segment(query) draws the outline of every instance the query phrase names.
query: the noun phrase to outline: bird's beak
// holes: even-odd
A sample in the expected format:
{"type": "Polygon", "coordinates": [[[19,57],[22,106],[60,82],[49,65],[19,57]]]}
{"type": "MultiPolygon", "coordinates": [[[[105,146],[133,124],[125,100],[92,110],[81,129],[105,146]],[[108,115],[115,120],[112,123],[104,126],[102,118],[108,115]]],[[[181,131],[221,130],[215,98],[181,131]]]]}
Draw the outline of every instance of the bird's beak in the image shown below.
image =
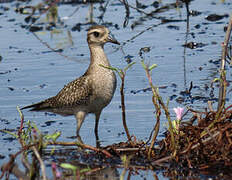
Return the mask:
{"type": "Polygon", "coordinates": [[[120,45],[120,43],[111,35],[109,35],[107,41],[112,43],[120,45]]]}

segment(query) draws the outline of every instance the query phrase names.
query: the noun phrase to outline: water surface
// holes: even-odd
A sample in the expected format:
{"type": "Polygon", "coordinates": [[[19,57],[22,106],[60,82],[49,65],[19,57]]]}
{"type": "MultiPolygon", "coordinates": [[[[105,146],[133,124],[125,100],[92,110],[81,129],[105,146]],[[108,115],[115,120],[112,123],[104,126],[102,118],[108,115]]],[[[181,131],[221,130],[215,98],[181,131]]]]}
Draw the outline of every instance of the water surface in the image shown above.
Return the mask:
{"type": "MultiPolygon", "coordinates": [[[[159,66],[152,71],[153,84],[160,87],[159,91],[165,101],[170,98],[169,109],[175,119],[172,108],[179,106],[183,107],[188,106],[201,110],[205,107],[208,100],[216,100],[218,95],[217,88],[213,90],[209,88],[213,79],[219,76],[218,71],[221,47],[225,34],[224,30],[229,18],[225,17],[217,21],[209,21],[205,18],[211,14],[230,14],[232,7],[230,1],[222,2],[218,0],[195,0],[190,3],[190,10],[199,12],[198,16],[189,16],[189,31],[187,35],[186,6],[170,9],[157,15],[152,18],[134,9],[130,9],[130,18],[127,26],[123,27],[125,16],[125,7],[118,1],[109,1],[102,19],[98,18],[102,13],[99,9],[101,5],[105,6],[107,2],[102,4],[98,3],[93,4],[93,21],[99,24],[106,24],[122,46],[107,44],[105,50],[113,67],[122,68],[126,66],[128,56],[136,64],[127,72],[125,81],[125,97],[127,121],[130,132],[140,139],[147,140],[155,123],[154,107],[151,100],[151,90],[143,91],[150,86],[140,62],[143,58],[149,64],[155,64],[159,66]],[[186,42],[202,43],[204,46],[193,49],[183,47],[186,42]],[[189,88],[191,80],[194,84],[191,94],[193,98],[184,96],[180,93],[189,88]],[[140,55],[140,48],[148,47],[150,51],[140,55]],[[161,18],[173,20],[173,22],[161,23],[161,18]]],[[[68,59],[52,51],[42,43],[29,31],[21,26],[28,24],[24,21],[25,15],[17,14],[14,10],[18,3],[14,2],[0,4],[1,20],[0,33],[1,37],[0,48],[0,55],[4,58],[0,62],[0,119],[1,129],[14,129],[20,127],[20,119],[16,106],[22,107],[42,100],[54,95],[67,83],[83,74],[89,65],[89,51],[86,40],[86,33],[90,25],[86,24],[89,20],[88,16],[89,4],[59,4],[58,12],[63,24],[58,25],[56,33],[44,30],[35,33],[40,39],[54,49],[63,49],[62,54],[68,57],[68,59]],[[78,23],[83,24],[80,31],[74,31],[73,27],[78,23]],[[64,18],[73,13],[78,6],[78,11],[69,18],[64,18]],[[5,11],[6,6],[9,10],[5,11]]],[[[120,77],[118,81],[116,93],[110,105],[106,107],[102,113],[99,126],[99,134],[102,146],[126,140],[122,123],[120,103],[120,77]]],[[[32,120],[42,131],[50,133],[57,131],[63,132],[60,140],[73,141],[69,138],[75,134],[76,121],[73,116],[67,117],[39,112],[32,112],[24,111],[25,120],[32,120]]],[[[0,133],[0,140],[1,148],[0,155],[6,158],[2,158],[1,163],[8,161],[7,155],[18,151],[20,147],[17,140],[12,140],[9,135],[0,133]]],[[[94,115],[88,115],[80,131],[83,141],[87,144],[95,145],[94,128],[94,115]]],[[[163,114],[161,125],[161,133],[165,131],[167,122],[163,114]]],[[[142,10],[147,13],[153,11],[154,7],[150,6],[142,10]]],[[[43,14],[38,21],[46,24],[46,18],[43,14]]],[[[161,2],[160,6],[175,2],[170,0],[161,2]]],[[[152,172],[145,175],[148,179],[152,177],[152,172]]],[[[153,1],[149,0],[144,3],[149,6],[153,1]]],[[[129,5],[136,6],[134,1],[129,1],[129,5]]],[[[227,72],[228,80],[231,80],[230,71],[227,72]]],[[[228,104],[232,94],[228,93],[228,104]]],[[[232,88],[228,86],[229,92],[232,88]]]]}

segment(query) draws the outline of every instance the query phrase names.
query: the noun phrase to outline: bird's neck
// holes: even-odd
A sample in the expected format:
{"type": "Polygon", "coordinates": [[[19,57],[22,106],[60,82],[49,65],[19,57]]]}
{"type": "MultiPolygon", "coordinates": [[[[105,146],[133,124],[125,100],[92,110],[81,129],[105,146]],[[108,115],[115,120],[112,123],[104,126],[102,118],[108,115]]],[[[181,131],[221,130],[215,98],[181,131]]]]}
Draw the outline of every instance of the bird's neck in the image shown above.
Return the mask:
{"type": "Polygon", "coordinates": [[[102,65],[108,67],[110,66],[110,64],[107,58],[105,53],[104,52],[104,47],[102,46],[96,45],[98,46],[94,45],[90,45],[89,47],[90,51],[90,62],[91,60],[89,67],[91,69],[100,68],[104,68],[98,65],[102,65]]]}

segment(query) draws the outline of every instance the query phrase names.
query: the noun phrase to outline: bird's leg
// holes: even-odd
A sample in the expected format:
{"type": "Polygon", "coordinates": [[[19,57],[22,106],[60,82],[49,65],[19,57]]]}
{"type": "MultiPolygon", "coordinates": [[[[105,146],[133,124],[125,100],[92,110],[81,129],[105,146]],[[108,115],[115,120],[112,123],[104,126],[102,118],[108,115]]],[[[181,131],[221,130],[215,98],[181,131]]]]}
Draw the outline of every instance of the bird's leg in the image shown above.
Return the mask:
{"type": "Polygon", "coordinates": [[[85,118],[86,113],[82,111],[78,111],[80,112],[77,112],[75,116],[77,121],[77,127],[76,132],[77,136],[79,136],[79,132],[83,122],[85,118]]]}
{"type": "Polygon", "coordinates": [[[96,116],[95,123],[95,130],[94,128],[95,132],[96,142],[96,147],[100,147],[100,145],[98,133],[98,126],[101,112],[102,111],[95,113],[95,118],[96,116]]]}

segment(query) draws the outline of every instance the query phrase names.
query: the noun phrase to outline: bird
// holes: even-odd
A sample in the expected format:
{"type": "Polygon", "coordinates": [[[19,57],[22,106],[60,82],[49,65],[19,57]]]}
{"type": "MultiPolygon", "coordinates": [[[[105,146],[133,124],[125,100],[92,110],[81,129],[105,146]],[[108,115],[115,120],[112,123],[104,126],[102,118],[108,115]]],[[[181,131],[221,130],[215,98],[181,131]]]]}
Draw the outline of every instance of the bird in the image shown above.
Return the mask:
{"type": "Polygon", "coordinates": [[[95,114],[95,135],[98,140],[98,127],[100,116],[102,111],[111,101],[115,92],[116,88],[117,81],[116,76],[114,72],[111,67],[110,63],[104,51],[104,45],[109,42],[111,43],[121,45],[110,33],[109,29],[104,26],[100,25],[93,25],[88,29],[87,36],[87,41],[90,52],[90,63],[88,68],[84,74],[80,77],[70,82],[61,90],[54,96],[37,103],[21,108],[22,110],[30,108],[30,111],[42,111],[55,113],[64,116],[74,115],[76,117],[77,123],[76,133],[79,137],[79,132],[83,122],[86,116],[91,113],[95,114]]]}

